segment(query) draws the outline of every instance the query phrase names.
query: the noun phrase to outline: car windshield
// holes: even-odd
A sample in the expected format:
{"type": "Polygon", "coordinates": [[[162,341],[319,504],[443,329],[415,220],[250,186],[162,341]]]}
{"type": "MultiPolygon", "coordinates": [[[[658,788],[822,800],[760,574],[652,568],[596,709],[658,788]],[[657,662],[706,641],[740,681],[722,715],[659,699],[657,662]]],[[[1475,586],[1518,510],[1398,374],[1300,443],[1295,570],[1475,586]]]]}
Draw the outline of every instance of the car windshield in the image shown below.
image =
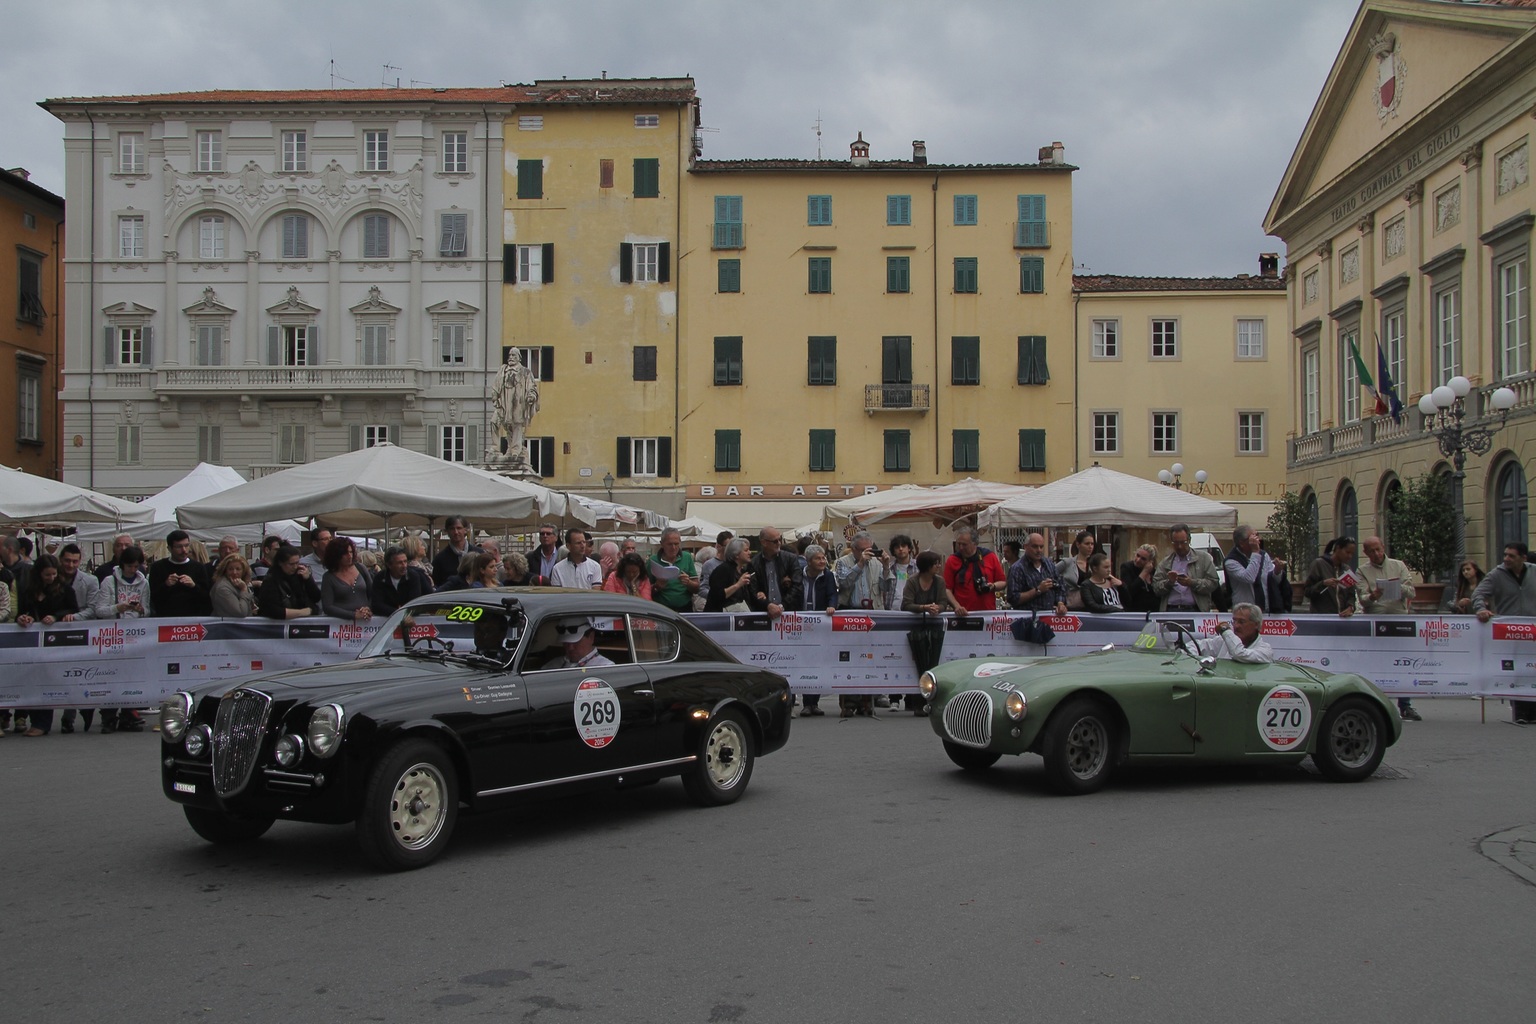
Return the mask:
{"type": "Polygon", "coordinates": [[[525,620],[522,612],[495,606],[456,601],[446,597],[441,603],[413,605],[396,612],[378,631],[360,653],[359,658],[404,656],[457,657],[505,664],[511,657],[522,635],[525,620]]]}

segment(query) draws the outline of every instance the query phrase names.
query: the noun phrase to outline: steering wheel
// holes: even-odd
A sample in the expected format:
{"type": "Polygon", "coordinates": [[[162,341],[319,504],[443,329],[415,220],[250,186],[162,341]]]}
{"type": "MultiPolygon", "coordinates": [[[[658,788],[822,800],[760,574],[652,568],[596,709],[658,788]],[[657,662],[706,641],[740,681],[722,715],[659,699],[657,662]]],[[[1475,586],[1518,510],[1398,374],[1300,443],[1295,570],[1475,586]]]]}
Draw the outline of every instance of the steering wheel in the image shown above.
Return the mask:
{"type": "Polygon", "coordinates": [[[441,647],[444,653],[451,653],[453,649],[452,643],[435,634],[429,634],[418,638],[409,645],[410,649],[420,645],[426,645],[429,649],[435,644],[441,647]]]}
{"type": "Polygon", "coordinates": [[[1198,652],[1193,635],[1190,630],[1181,623],[1170,620],[1165,620],[1160,624],[1166,629],[1170,629],[1176,634],[1175,649],[1184,653],[1191,657],[1198,658],[1198,652]]]}

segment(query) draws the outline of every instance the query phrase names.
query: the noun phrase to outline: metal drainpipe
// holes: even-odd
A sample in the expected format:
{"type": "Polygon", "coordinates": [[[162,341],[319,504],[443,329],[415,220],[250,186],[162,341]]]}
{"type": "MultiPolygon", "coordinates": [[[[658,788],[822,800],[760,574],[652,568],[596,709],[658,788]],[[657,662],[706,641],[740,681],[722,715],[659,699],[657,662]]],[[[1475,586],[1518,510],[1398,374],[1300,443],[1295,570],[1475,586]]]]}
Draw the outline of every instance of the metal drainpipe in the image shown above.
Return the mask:
{"type": "Polygon", "coordinates": [[[938,401],[940,374],[940,352],[938,294],[939,281],[937,265],[937,196],[941,171],[935,170],[931,189],[931,249],[933,329],[933,380],[930,405],[935,439],[934,456],[934,470],[936,481],[941,471],[941,436],[938,401]]]}
{"type": "Polygon", "coordinates": [[[88,422],[87,436],[88,456],[88,489],[96,490],[94,474],[96,450],[94,428],[95,419],[94,412],[95,354],[94,315],[96,304],[97,232],[97,174],[96,141],[94,120],[89,109],[84,108],[90,131],[90,190],[89,263],[87,317],[87,348],[89,356],[89,372],[87,390],[88,422]]]}
{"type": "Polygon", "coordinates": [[[1073,361],[1074,369],[1073,380],[1072,427],[1074,463],[1070,471],[1076,473],[1081,465],[1079,401],[1080,377],[1079,369],[1080,351],[1079,322],[1078,311],[1081,295],[1074,286],[1073,291],[1073,361]]]}
{"type": "Polygon", "coordinates": [[[58,312],[53,318],[54,409],[55,437],[58,441],[53,469],[54,478],[62,481],[63,444],[63,408],[57,397],[62,389],[62,362],[60,326],[63,317],[64,301],[62,286],[63,232],[66,221],[60,220],[54,224],[53,257],[55,279],[54,296],[58,312]]]}
{"type": "MultiPolygon", "coordinates": [[[[682,273],[681,262],[683,255],[681,232],[681,209],[683,198],[683,162],[680,157],[677,170],[675,192],[675,248],[678,264],[675,287],[678,299],[676,312],[674,316],[674,439],[672,455],[672,478],[675,486],[681,478],[680,468],[682,449],[680,406],[681,347],[682,295],[682,273]]],[[[679,128],[679,138],[685,138],[690,164],[693,151],[693,126],[689,124],[684,137],[682,119],[685,112],[692,109],[692,103],[687,108],[679,107],[676,112],[679,128]]],[[[683,510],[686,515],[686,492],[683,503],[683,510]]]]}
{"type": "MultiPolygon", "coordinates": [[[[483,160],[482,207],[486,216],[486,222],[482,232],[483,238],[482,282],[483,286],[482,308],[486,319],[484,334],[484,351],[482,382],[482,416],[483,422],[481,440],[482,456],[490,443],[490,358],[492,351],[492,336],[489,269],[490,263],[490,235],[492,228],[492,212],[489,207],[491,141],[489,131],[489,112],[482,104],[482,116],[484,129],[483,160]]],[[[495,327],[495,339],[500,340],[502,324],[498,323],[495,327]]]]}

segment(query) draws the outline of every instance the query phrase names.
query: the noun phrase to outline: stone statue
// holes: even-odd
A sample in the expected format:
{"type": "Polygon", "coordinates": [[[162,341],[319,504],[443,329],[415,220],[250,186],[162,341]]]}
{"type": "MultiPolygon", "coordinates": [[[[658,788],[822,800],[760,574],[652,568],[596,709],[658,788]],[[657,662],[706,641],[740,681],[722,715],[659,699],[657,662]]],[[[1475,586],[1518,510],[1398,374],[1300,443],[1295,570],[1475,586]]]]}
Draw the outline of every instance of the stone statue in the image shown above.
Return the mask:
{"type": "Polygon", "coordinates": [[[506,441],[505,451],[493,457],[493,461],[523,467],[529,465],[524,440],[528,426],[539,408],[539,391],[537,378],[523,363],[516,348],[508,350],[504,364],[500,369],[493,401],[496,433],[506,441]]]}

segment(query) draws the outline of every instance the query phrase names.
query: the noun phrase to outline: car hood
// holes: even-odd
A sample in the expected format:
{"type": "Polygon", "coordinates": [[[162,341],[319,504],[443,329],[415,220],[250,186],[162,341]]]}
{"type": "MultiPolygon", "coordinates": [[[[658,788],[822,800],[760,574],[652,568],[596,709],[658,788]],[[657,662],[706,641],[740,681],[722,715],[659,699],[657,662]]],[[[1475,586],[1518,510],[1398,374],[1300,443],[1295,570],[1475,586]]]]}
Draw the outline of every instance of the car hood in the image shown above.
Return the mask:
{"type": "MultiPolygon", "coordinates": [[[[358,697],[387,699],[394,692],[406,689],[415,690],[438,679],[446,686],[460,686],[466,677],[463,664],[423,657],[376,657],[331,665],[297,669],[275,674],[255,675],[232,681],[228,680],[201,688],[196,692],[199,697],[231,690],[242,686],[262,691],[279,700],[284,699],[303,702],[340,701],[358,697]]],[[[474,671],[476,675],[489,673],[480,668],[474,671]]]]}
{"type": "Polygon", "coordinates": [[[1165,668],[1163,663],[1170,661],[1168,652],[1140,652],[1117,650],[1062,657],[1004,657],[968,659],[946,663],[934,672],[939,680],[952,686],[990,688],[1004,679],[1019,687],[1068,680],[1077,685],[1083,685],[1085,675],[1106,680],[1133,672],[1140,676],[1150,672],[1171,671],[1187,676],[1198,670],[1197,662],[1187,658],[1176,660],[1165,668]]]}

